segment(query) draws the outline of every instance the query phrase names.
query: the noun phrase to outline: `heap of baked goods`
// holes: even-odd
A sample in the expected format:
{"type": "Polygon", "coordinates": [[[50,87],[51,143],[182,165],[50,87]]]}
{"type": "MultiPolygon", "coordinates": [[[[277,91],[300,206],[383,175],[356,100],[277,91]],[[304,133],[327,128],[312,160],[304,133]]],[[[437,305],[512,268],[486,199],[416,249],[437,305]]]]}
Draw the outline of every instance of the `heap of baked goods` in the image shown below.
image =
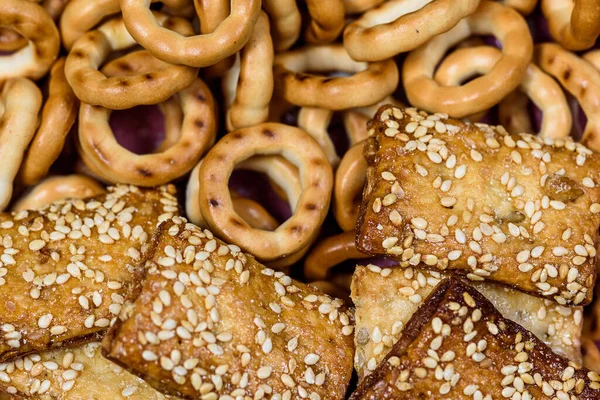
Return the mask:
{"type": "Polygon", "coordinates": [[[245,0],[0,0],[0,399],[79,400],[97,399],[314,400],[476,399],[549,400],[600,399],[600,309],[597,256],[600,234],[600,2],[591,0],[245,0]]]}

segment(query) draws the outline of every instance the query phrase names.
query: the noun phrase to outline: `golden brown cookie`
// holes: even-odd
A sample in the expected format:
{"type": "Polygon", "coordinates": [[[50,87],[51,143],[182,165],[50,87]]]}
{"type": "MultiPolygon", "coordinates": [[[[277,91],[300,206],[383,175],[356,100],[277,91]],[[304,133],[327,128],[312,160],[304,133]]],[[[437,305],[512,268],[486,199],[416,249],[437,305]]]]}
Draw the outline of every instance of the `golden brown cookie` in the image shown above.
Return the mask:
{"type": "Polygon", "coordinates": [[[522,291],[554,300],[562,305],[583,305],[590,302],[596,276],[595,261],[600,219],[599,156],[583,146],[568,139],[542,138],[527,134],[510,135],[501,127],[465,123],[440,114],[431,115],[413,108],[401,109],[384,105],[370,123],[370,138],[364,152],[369,167],[357,228],[357,249],[368,254],[383,255],[401,260],[401,267],[418,266],[451,272],[475,281],[493,281],[512,286],[522,291]]]}
{"type": "Polygon", "coordinates": [[[228,245],[213,237],[212,233],[187,223],[183,218],[175,217],[160,227],[156,240],[156,250],[145,263],[147,274],[145,282],[138,288],[135,300],[124,305],[120,317],[103,340],[103,354],[142,378],[162,392],[191,399],[224,397],[275,398],[343,399],[351,376],[353,347],[352,342],[352,318],[340,299],[333,299],[317,290],[261,265],[234,245],[228,245]]]}

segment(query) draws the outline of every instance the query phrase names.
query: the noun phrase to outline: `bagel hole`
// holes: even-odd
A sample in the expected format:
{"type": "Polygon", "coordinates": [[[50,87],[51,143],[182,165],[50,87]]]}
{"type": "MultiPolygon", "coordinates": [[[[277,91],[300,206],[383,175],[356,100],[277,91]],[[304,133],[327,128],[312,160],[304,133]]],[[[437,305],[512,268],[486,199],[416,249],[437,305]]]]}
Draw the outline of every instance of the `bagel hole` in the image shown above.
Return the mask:
{"type": "Polygon", "coordinates": [[[150,154],[157,151],[166,138],[166,118],[158,105],[142,105],[125,110],[116,110],[111,112],[109,123],[117,142],[126,149],[136,154],[150,154]]]}
{"type": "Polygon", "coordinates": [[[279,225],[283,223],[291,217],[293,211],[289,205],[285,191],[265,174],[251,170],[241,169],[235,169],[230,177],[228,185],[232,194],[232,198],[239,197],[251,200],[257,203],[265,209],[274,219],[279,225]]]}

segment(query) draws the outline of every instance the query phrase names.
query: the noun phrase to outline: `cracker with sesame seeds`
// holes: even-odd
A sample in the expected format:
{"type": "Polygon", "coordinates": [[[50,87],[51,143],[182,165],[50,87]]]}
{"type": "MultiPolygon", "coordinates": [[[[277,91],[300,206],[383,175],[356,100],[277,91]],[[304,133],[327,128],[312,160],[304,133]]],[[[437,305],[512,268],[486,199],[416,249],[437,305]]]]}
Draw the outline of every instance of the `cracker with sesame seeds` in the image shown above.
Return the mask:
{"type": "Polygon", "coordinates": [[[403,267],[414,266],[449,271],[475,281],[495,281],[534,295],[552,299],[562,305],[584,305],[590,302],[596,277],[595,262],[600,220],[600,156],[570,139],[550,139],[526,134],[510,135],[500,126],[464,123],[441,114],[431,115],[413,108],[398,108],[384,105],[370,123],[370,135],[364,154],[369,166],[357,227],[357,246],[360,251],[373,255],[383,255],[400,260],[403,267]]]}
{"type": "Polygon", "coordinates": [[[407,323],[393,348],[373,373],[362,380],[349,400],[422,399],[469,399],[488,400],[506,398],[526,400],[539,399],[600,399],[600,376],[556,354],[533,334],[500,314],[488,300],[473,287],[459,279],[451,278],[442,281],[407,323]]]}
{"type": "Polygon", "coordinates": [[[121,185],[109,188],[109,193],[83,200],[66,200],[53,203],[39,210],[0,214],[0,362],[9,361],[26,354],[64,346],[73,346],[99,339],[119,313],[133,283],[143,278],[143,272],[137,266],[142,254],[150,245],[152,236],[161,221],[179,213],[174,186],[166,186],[156,189],[141,189],[131,186],[121,185]]]}
{"type": "MultiPolygon", "coordinates": [[[[404,326],[442,279],[450,276],[436,271],[418,270],[411,267],[405,269],[393,268],[381,268],[374,265],[356,266],[352,282],[352,298],[356,307],[355,316],[356,323],[355,328],[355,368],[360,379],[371,373],[392,348],[402,332],[404,326]]],[[[473,286],[489,300],[505,318],[512,320],[532,332],[555,352],[576,362],[582,362],[581,345],[581,338],[583,311],[582,307],[564,307],[552,301],[529,295],[504,286],[487,282],[473,282],[473,286]]]]}
{"type": "Polygon", "coordinates": [[[222,399],[245,398],[286,399],[299,398],[331,400],[343,399],[352,373],[353,341],[353,319],[342,300],[332,298],[312,287],[293,280],[284,274],[265,267],[233,245],[228,245],[215,238],[210,231],[200,229],[177,216],[159,227],[155,252],[145,264],[147,275],[131,303],[125,304],[118,319],[103,340],[103,354],[145,380],[161,392],[191,399],[222,399]]]}
{"type": "Polygon", "coordinates": [[[36,400],[79,400],[83,399],[98,400],[104,399],[117,400],[151,400],[178,399],[174,397],[166,396],[150,387],[145,381],[131,374],[119,366],[101,356],[100,342],[92,342],[75,348],[62,348],[28,355],[8,363],[0,364],[0,391],[4,391],[18,399],[22,398],[36,400]]]}

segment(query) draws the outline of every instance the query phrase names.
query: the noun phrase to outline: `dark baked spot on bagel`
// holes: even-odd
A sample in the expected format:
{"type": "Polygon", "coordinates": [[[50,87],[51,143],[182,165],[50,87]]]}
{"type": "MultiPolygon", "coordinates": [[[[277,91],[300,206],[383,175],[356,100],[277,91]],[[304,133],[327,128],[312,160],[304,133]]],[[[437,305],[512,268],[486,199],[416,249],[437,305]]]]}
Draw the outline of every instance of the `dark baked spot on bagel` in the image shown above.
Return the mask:
{"type": "Polygon", "coordinates": [[[299,233],[303,231],[303,227],[299,225],[292,225],[294,226],[290,226],[289,230],[294,233],[299,233]]]}
{"type": "Polygon", "coordinates": [[[80,50],[70,51],[69,56],[70,56],[78,58],[83,58],[85,57],[85,53],[82,51],[80,50]]]}
{"type": "Polygon", "coordinates": [[[314,166],[319,166],[323,165],[323,161],[320,159],[316,158],[311,160],[311,164],[316,165],[314,166]]]}
{"type": "Polygon", "coordinates": [[[300,73],[296,73],[296,79],[299,81],[303,81],[309,78],[310,76],[308,74],[300,73]]]}
{"type": "Polygon", "coordinates": [[[245,225],[242,222],[235,218],[231,218],[230,220],[232,224],[233,224],[239,227],[243,227],[245,225]]]}
{"type": "Polygon", "coordinates": [[[237,140],[241,139],[243,136],[242,134],[238,132],[235,132],[231,134],[231,138],[237,140]]]}
{"type": "Polygon", "coordinates": [[[198,119],[194,121],[195,126],[197,126],[199,128],[204,128],[205,124],[203,120],[198,119]]]}
{"type": "Polygon", "coordinates": [[[563,78],[566,82],[567,79],[568,81],[571,75],[571,71],[572,72],[570,68],[569,68],[565,70],[563,74],[563,78]]]}
{"type": "Polygon", "coordinates": [[[138,167],[137,170],[137,172],[141,175],[145,177],[151,177],[153,175],[152,172],[144,168],[140,167],[138,167]]]}
{"type": "Polygon", "coordinates": [[[154,80],[154,76],[150,73],[148,73],[144,75],[145,79],[149,81],[150,81],[154,80]]]}
{"type": "Polygon", "coordinates": [[[272,138],[276,137],[276,133],[268,129],[265,129],[262,131],[263,135],[264,135],[270,138],[272,138]]]}
{"type": "Polygon", "coordinates": [[[206,101],[206,97],[203,95],[205,94],[199,93],[196,97],[199,101],[204,102],[206,101]]]}
{"type": "Polygon", "coordinates": [[[334,80],[336,78],[330,77],[328,78],[326,78],[322,80],[322,83],[328,83],[334,80]]]}
{"type": "Polygon", "coordinates": [[[317,209],[317,206],[315,204],[311,203],[307,203],[305,206],[305,209],[312,211],[317,209]]]}
{"type": "Polygon", "coordinates": [[[129,72],[133,70],[129,64],[130,63],[123,62],[122,63],[118,63],[117,66],[120,70],[129,72]]]}
{"type": "Polygon", "coordinates": [[[121,79],[123,80],[119,80],[119,85],[125,87],[129,86],[129,81],[125,79],[121,79]]]}
{"type": "Polygon", "coordinates": [[[217,200],[215,199],[211,199],[210,198],[209,203],[212,207],[218,207],[220,204],[221,203],[217,200]]]}

